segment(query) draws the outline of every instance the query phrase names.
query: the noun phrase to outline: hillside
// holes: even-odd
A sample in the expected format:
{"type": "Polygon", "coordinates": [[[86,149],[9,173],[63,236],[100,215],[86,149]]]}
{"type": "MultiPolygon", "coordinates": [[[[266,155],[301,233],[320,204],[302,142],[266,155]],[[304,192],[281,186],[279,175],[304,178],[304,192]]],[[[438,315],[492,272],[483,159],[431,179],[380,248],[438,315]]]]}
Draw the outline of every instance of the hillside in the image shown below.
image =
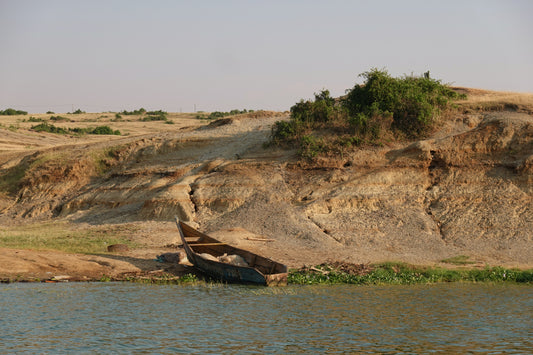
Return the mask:
{"type": "MultiPolygon", "coordinates": [[[[131,245],[131,251],[119,257],[104,253],[79,256],[94,273],[118,274],[126,272],[156,270],[158,265],[147,262],[178,241],[172,218],[176,216],[223,240],[286,263],[293,267],[330,261],[361,263],[396,261],[425,265],[444,265],[443,260],[466,256],[473,266],[485,264],[529,268],[533,265],[533,95],[492,92],[461,88],[469,98],[458,103],[459,107],[429,138],[417,141],[395,141],[384,145],[355,148],[339,157],[319,158],[312,163],[299,160],[294,150],[266,147],[274,122],[288,118],[288,114],[272,113],[238,115],[212,122],[181,114],[169,114],[172,125],[159,121],[140,121],[134,116],[115,121],[113,114],[68,115],[69,122],[55,124],[59,126],[86,127],[104,124],[123,133],[119,136],[62,135],[32,131],[29,116],[45,120],[51,115],[0,116],[0,225],[3,230],[0,241],[11,235],[39,235],[39,226],[52,224],[67,234],[92,235],[96,229],[100,237],[121,238],[131,245]]],[[[4,243],[0,277],[68,272],[77,258],[60,254],[39,259],[43,253],[4,243]],[[66,263],[53,262],[63,258],[66,263]]]]}

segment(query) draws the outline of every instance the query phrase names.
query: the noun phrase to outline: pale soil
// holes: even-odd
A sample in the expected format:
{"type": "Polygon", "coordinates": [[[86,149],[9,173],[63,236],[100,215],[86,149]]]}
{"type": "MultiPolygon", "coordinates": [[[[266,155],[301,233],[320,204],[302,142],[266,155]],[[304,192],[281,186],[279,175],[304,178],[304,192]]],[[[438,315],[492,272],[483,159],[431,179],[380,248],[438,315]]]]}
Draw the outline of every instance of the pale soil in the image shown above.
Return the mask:
{"type": "Polygon", "coordinates": [[[461,255],[467,255],[473,266],[497,265],[525,268],[533,268],[533,118],[528,113],[504,112],[463,112],[448,120],[434,136],[424,141],[358,149],[336,159],[324,159],[313,167],[297,161],[295,151],[264,147],[274,122],[288,116],[238,117],[215,125],[175,114],[172,126],[161,122],[111,122],[112,114],[69,115],[72,127],[108,125],[130,135],[72,137],[36,133],[26,129],[33,125],[13,116],[5,126],[18,123],[20,128],[15,131],[0,128],[0,172],[4,173],[24,160],[54,152],[54,158],[45,168],[27,173],[25,182],[16,196],[0,195],[0,226],[8,229],[22,224],[56,221],[83,228],[95,226],[113,231],[114,226],[132,226],[128,239],[138,247],[120,254],[103,252],[97,255],[76,255],[50,251],[0,249],[0,278],[47,279],[59,275],[68,275],[79,280],[135,274],[169,273],[178,275],[191,272],[190,268],[156,262],[156,256],[165,252],[177,252],[178,234],[172,218],[176,216],[220,240],[274,259],[292,267],[336,261],[362,263],[402,261],[414,264],[452,267],[441,260],[461,255]],[[115,146],[122,147],[110,171],[99,176],[84,161],[88,152],[115,146]],[[110,117],[96,120],[90,115],[110,117]]]}

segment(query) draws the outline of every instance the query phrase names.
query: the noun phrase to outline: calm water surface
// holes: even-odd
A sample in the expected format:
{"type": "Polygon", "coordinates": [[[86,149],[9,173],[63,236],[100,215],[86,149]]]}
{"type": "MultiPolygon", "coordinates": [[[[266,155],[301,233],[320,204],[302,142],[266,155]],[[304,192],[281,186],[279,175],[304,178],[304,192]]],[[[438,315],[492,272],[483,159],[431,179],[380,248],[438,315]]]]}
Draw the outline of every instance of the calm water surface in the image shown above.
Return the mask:
{"type": "Polygon", "coordinates": [[[425,286],[388,286],[384,287],[348,286],[291,286],[283,288],[263,288],[243,286],[208,286],[148,285],[125,283],[61,283],[57,284],[14,284],[0,285],[0,353],[199,353],[277,353],[281,354],[300,353],[495,353],[533,353],[533,286],[472,284],[444,284],[425,286]]]}

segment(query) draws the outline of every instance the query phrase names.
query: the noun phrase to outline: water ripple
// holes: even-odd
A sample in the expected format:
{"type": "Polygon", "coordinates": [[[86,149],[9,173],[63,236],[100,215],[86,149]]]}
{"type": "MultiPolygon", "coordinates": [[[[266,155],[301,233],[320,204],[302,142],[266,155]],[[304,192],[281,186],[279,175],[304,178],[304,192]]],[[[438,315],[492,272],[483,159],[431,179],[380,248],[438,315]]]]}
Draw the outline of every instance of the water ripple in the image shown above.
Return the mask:
{"type": "Polygon", "coordinates": [[[18,284],[0,285],[0,353],[139,353],[237,353],[242,354],[285,353],[392,353],[396,354],[425,353],[530,353],[533,346],[533,286],[472,284],[447,284],[424,286],[392,286],[388,287],[332,286],[269,288],[238,286],[169,286],[120,283],[79,283],[75,284],[18,284]]]}

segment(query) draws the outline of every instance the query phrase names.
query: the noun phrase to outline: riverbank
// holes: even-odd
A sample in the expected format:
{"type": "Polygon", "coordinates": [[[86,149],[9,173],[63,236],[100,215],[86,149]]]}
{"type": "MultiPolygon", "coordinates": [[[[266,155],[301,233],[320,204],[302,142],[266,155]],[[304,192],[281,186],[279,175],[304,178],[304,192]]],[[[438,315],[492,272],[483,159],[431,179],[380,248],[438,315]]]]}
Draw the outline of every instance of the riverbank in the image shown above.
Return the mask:
{"type": "Polygon", "coordinates": [[[433,268],[452,268],[465,257],[465,267],[483,270],[487,264],[510,269],[531,270],[533,266],[533,96],[524,94],[503,95],[480,90],[463,89],[469,100],[457,102],[457,108],[443,116],[429,136],[416,140],[397,138],[377,144],[347,145],[337,154],[317,156],[313,161],[299,157],[297,150],[268,146],[272,128],[278,121],[289,120],[288,113],[258,112],[235,115],[212,121],[186,114],[170,113],[161,121],[147,120],[144,114],[119,117],[110,113],[64,114],[66,120],[58,121],[47,114],[1,117],[0,133],[0,249],[0,278],[49,280],[60,275],[92,280],[118,278],[128,274],[149,277],[151,272],[164,274],[166,267],[155,261],[158,254],[174,251],[179,238],[174,221],[175,216],[221,241],[286,264],[292,269],[335,262],[372,265],[393,261],[433,268]],[[107,126],[123,135],[61,134],[34,130],[37,122],[62,126],[67,132],[88,131],[96,126],[107,126]],[[130,251],[120,254],[107,252],[107,246],[117,243],[128,245],[130,251]]]}
{"type": "MultiPolygon", "coordinates": [[[[49,251],[45,252],[0,249],[0,265],[9,265],[10,272],[6,272],[6,268],[0,267],[0,283],[27,282],[131,282],[151,284],[182,284],[220,282],[211,279],[186,262],[182,264],[178,263],[178,253],[167,252],[166,255],[176,255],[176,258],[168,258],[170,262],[159,256],[153,259],[146,259],[115,255],[77,255],[60,254],[49,251]],[[61,259],[56,272],[46,271],[46,266],[35,267],[40,271],[24,272],[20,269],[20,260],[27,260],[27,263],[37,263],[37,259],[41,259],[41,263],[52,257],[61,259]],[[13,252],[19,264],[4,264],[13,252]],[[90,268],[91,262],[100,265],[99,271],[90,268]],[[137,271],[127,267],[136,263],[137,271]],[[67,269],[77,263],[77,269],[67,269]],[[73,262],[78,258],[78,263],[73,262]]],[[[428,284],[448,282],[484,282],[533,284],[533,269],[523,270],[510,268],[485,266],[473,268],[463,266],[467,261],[461,259],[463,264],[447,267],[436,267],[418,266],[395,262],[371,264],[355,264],[339,262],[289,269],[288,284],[311,285],[321,284],[390,285],[428,284]]]]}

